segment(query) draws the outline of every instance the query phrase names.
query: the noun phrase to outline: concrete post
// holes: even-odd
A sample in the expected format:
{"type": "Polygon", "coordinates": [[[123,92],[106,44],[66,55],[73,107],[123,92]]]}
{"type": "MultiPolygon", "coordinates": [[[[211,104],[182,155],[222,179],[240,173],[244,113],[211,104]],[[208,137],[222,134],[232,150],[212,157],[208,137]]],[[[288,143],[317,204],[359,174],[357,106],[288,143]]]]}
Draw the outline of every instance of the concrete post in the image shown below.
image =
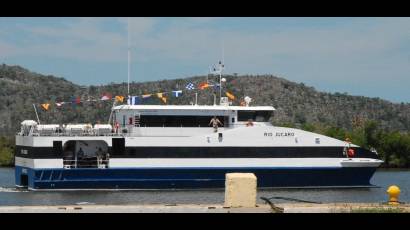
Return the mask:
{"type": "Polygon", "coordinates": [[[225,190],[225,202],[224,207],[237,208],[241,207],[252,208],[256,207],[257,180],[256,176],[252,173],[226,173],[225,190]]]}

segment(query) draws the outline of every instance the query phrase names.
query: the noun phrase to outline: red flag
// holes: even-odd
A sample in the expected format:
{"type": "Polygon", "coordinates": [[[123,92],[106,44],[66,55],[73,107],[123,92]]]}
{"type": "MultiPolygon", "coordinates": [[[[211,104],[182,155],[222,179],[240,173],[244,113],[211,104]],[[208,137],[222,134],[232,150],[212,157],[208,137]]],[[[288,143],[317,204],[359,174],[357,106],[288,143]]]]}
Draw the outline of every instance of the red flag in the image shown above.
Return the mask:
{"type": "Polygon", "coordinates": [[[101,100],[111,100],[112,99],[112,95],[109,93],[104,93],[101,98],[101,100]]]}
{"type": "Polygon", "coordinates": [[[205,82],[201,83],[198,85],[198,88],[202,90],[209,87],[209,84],[205,82]]]}

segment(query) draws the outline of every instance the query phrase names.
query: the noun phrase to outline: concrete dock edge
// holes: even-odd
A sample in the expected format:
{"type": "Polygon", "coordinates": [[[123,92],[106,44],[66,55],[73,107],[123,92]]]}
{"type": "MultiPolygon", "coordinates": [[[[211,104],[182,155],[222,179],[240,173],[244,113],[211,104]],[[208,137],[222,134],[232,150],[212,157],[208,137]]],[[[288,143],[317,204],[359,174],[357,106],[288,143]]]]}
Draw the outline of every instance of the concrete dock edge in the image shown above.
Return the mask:
{"type": "MultiPolygon", "coordinates": [[[[152,204],[130,205],[91,205],[66,205],[44,206],[0,206],[0,213],[276,213],[268,204],[258,204],[257,207],[251,208],[229,208],[219,204],[180,204],[174,205],[152,204]]],[[[339,203],[317,204],[295,203],[280,203],[275,206],[282,208],[284,213],[339,213],[362,212],[410,212],[410,205],[408,204],[395,205],[395,206],[385,204],[367,203],[339,203]]]]}

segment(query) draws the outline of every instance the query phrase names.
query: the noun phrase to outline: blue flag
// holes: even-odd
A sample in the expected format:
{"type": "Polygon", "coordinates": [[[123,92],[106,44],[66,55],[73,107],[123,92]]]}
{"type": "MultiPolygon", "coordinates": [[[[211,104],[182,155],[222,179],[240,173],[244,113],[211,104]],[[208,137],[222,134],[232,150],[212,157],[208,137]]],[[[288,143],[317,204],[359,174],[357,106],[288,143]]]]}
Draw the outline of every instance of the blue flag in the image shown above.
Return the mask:
{"type": "Polygon", "coordinates": [[[192,90],[195,89],[194,84],[191,82],[187,84],[185,88],[188,90],[192,90]]]}
{"type": "Polygon", "coordinates": [[[179,91],[172,91],[172,95],[175,97],[178,97],[182,95],[182,90],[177,90],[179,91]]]}
{"type": "Polygon", "coordinates": [[[141,98],[138,96],[130,96],[127,101],[127,104],[130,105],[136,105],[141,104],[141,98]]]}

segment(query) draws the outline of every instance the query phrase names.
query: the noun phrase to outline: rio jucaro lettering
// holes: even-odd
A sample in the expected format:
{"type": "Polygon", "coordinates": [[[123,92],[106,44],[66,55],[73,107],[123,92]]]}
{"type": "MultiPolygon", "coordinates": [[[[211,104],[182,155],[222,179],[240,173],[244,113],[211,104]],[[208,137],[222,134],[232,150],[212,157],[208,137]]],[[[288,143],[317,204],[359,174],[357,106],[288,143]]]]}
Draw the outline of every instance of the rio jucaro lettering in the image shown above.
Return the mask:
{"type": "Polygon", "coordinates": [[[294,133],[292,132],[278,132],[274,133],[270,132],[265,132],[264,135],[266,137],[274,137],[272,136],[279,137],[290,137],[294,136],[294,133]]]}

